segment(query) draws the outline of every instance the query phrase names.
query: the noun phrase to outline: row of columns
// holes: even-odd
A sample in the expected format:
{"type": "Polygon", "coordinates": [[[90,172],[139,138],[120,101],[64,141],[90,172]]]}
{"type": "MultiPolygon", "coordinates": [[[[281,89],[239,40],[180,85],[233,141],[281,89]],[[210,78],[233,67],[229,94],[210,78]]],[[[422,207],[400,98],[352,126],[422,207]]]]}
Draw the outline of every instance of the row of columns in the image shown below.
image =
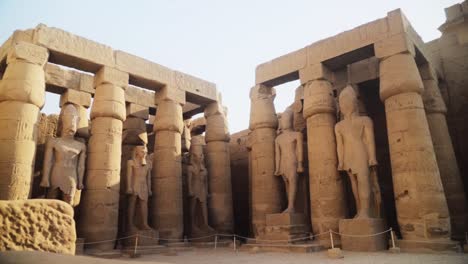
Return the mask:
{"type": "MultiPolygon", "coordinates": [[[[403,239],[410,240],[449,240],[451,232],[449,210],[452,217],[452,227],[461,236],[467,227],[467,208],[460,176],[445,118],[446,111],[434,74],[424,74],[429,70],[423,68],[419,70],[412,53],[404,52],[380,58],[380,97],[385,106],[390,154],[398,222],[403,239]]],[[[304,102],[303,115],[307,123],[307,129],[311,214],[311,224],[315,234],[333,230],[338,232],[338,221],[346,217],[346,211],[343,184],[337,170],[336,144],[334,134],[334,128],[336,121],[336,106],[331,74],[325,66],[318,64],[299,71],[301,82],[304,86],[304,102]]],[[[259,84],[251,90],[250,140],[251,145],[252,209],[254,235],[262,235],[266,214],[280,213],[280,195],[278,178],[273,175],[274,167],[274,142],[276,135],[277,120],[273,103],[274,95],[274,88],[259,84]]],[[[318,239],[324,244],[329,244],[329,238],[321,235],[318,239]]]]}
{"type": "MultiPolygon", "coordinates": [[[[137,106],[125,105],[125,89],[128,85],[129,74],[104,65],[94,76],[95,93],[91,109],[91,128],[88,133],[87,109],[90,105],[91,95],[80,91],[68,90],[61,97],[61,105],[73,103],[79,111],[81,120],[78,126],[78,136],[86,138],[89,134],[87,169],[85,183],[85,190],[82,195],[79,221],[77,225],[79,236],[84,237],[87,242],[110,240],[106,243],[90,244],[90,248],[101,250],[111,250],[114,246],[113,239],[117,238],[122,144],[132,144],[129,136],[124,143],[122,135],[125,125],[125,133],[131,133],[135,130],[143,130],[145,120],[137,106]]],[[[30,195],[31,181],[35,159],[36,141],[40,111],[45,101],[45,79],[44,66],[48,59],[48,49],[21,41],[11,48],[7,58],[7,66],[0,82],[0,169],[0,200],[28,199],[30,195]]],[[[168,95],[172,92],[166,87],[156,94],[157,111],[154,124],[155,140],[152,184],[151,215],[153,227],[160,232],[161,238],[176,239],[183,239],[182,175],[181,152],[181,134],[183,127],[182,102],[168,95]]],[[[207,132],[208,171],[211,178],[209,185],[212,195],[209,208],[213,225],[221,232],[233,232],[232,194],[230,178],[229,135],[223,107],[218,102],[206,106],[207,132]]]]}

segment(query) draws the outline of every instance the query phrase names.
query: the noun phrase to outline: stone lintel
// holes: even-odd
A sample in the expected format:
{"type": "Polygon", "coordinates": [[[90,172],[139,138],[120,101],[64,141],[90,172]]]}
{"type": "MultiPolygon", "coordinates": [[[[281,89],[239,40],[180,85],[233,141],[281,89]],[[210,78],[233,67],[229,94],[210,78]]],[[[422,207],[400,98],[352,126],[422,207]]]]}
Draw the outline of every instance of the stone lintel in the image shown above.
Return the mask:
{"type": "Polygon", "coordinates": [[[140,118],[146,120],[148,120],[149,116],[149,108],[145,106],[140,105],[133,103],[129,103],[126,105],[126,109],[127,117],[135,117],[140,118]]]}
{"type": "Polygon", "coordinates": [[[159,104],[161,101],[165,100],[169,100],[173,101],[182,105],[185,104],[186,100],[185,95],[185,91],[177,88],[175,87],[170,87],[166,86],[161,89],[155,93],[155,104],[159,104]]]}
{"type": "Polygon", "coordinates": [[[376,57],[373,57],[348,65],[348,82],[355,84],[370,80],[379,78],[379,61],[376,57]]]}
{"type": "Polygon", "coordinates": [[[412,54],[414,58],[416,53],[414,45],[408,37],[406,33],[399,33],[401,34],[394,35],[388,38],[382,40],[374,44],[375,56],[380,59],[386,58],[399,53],[403,53],[407,52],[412,54]]]}
{"type": "Polygon", "coordinates": [[[22,41],[12,45],[8,53],[7,58],[7,63],[9,63],[18,60],[24,61],[41,66],[43,66],[47,61],[49,55],[47,49],[30,43],[22,41]]]}
{"type": "Polygon", "coordinates": [[[71,89],[68,89],[61,95],[60,100],[60,107],[67,103],[70,103],[82,106],[88,109],[91,104],[91,94],[89,93],[79,91],[71,89]]]}
{"type": "Polygon", "coordinates": [[[332,80],[332,73],[327,67],[320,63],[312,65],[311,65],[299,71],[300,80],[301,84],[304,84],[310,81],[315,80],[332,80]]]}
{"type": "Polygon", "coordinates": [[[95,74],[94,81],[94,86],[96,87],[99,85],[103,84],[108,83],[121,87],[125,89],[127,87],[129,79],[129,75],[126,73],[111,67],[104,66],[95,74]]]}

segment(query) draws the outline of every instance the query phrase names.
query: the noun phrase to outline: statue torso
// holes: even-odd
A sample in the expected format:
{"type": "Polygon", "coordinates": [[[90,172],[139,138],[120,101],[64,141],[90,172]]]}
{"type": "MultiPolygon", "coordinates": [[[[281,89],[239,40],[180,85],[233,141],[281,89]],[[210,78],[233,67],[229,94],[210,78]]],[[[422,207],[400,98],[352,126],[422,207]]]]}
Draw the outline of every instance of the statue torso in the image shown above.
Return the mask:
{"type": "Polygon", "coordinates": [[[69,194],[72,189],[76,189],[78,178],[78,163],[80,154],[85,150],[85,145],[79,141],[73,140],[68,140],[61,138],[57,138],[53,139],[48,139],[52,141],[52,146],[54,155],[54,159],[51,174],[51,179],[50,183],[52,188],[60,188],[64,193],[69,194]]]}
{"type": "Polygon", "coordinates": [[[300,133],[293,131],[283,131],[275,140],[275,144],[277,144],[280,150],[280,168],[277,168],[281,175],[289,176],[296,173],[298,160],[297,155],[297,139],[300,133]]]}
{"type": "Polygon", "coordinates": [[[357,173],[359,171],[365,169],[367,170],[369,166],[368,163],[369,157],[366,144],[365,137],[365,131],[367,122],[369,121],[367,116],[356,116],[352,118],[340,121],[337,125],[343,139],[343,165],[345,170],[350,170],[357,173]]]}

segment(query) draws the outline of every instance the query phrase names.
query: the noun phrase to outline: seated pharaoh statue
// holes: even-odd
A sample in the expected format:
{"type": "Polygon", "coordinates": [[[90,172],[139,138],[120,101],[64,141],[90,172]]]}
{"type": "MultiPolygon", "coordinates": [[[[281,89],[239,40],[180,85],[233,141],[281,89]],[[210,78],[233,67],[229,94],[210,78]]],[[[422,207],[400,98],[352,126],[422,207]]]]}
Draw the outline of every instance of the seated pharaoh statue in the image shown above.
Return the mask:
{"type": "Polygon", "coordinates": [[[135,146],[132,153],[132,159],[127,161],[127,188],[126,192],[128,196],[127,219],[127,229],[130,234],[138,230],[151,230],[151,228],[148,224],[148,198],[152,195],[151,188],[151,163],[147,163],[147,149],[146,145],[135,146]],[[141,223],[137,226],[135,223],[135,219],[139,219],[141,223]]]}
{"type": "Polygon", "coordinates": [[[46,188],[46,197],[52,199],[59,199],[64,201],[73,206],[80,204],[76,195],[76,191],[83,189],[83,178],[85,170],[86,152],[86,145],[74,138],[77,130],[77,125],[79,121],[79,115],[76,107],[72,104],[67,104],[62,107],[58,122],[58,129],[59,133],[58,138],[51,138],[47,140],[45,151],[42,180],[40,186],[46,188]]]}
{"type": "Polygon", "coordinates": [[[208,210],[207,206],[208,198],[208,172],[205,166],[204,154],[203,153],[204,138],[201,136],[195,136],[191,138],[191,144],[189,154],[189,164],[187,167],[188,191],[191,221],[191,236],[194,237],[208,235],[213,233],[216,231],[208,225],[208,210]]]}
{"type": "Polygon", "coordinates": [[[288,200],[288,206],[282,213],[296,213],[295,205],[294,207],[297,191],[298,177],[298,173],[302,173],[304,171],[303,164],[303,137],[302,133],[293,130],[293,111],[289,106],[280,116],[280,131],[275,140],[275,175],[280,176],[283,178],[285,184],[288,200]]]}
{"type": "Polygon", "coordinates": [[[338,171],[346,171],[350,179],[353,195],[355,200],[357,213],[355,218],[368,218],[372,217],[371,198],[375,183],[371,179],[371,172],[375,175],[377,166],[373,126],[372,120],[367,116],[360,116],[358,112],[358,102],[356,94],[352,86],[348,85],[340,94],[339,99],[340,110],[345,118],[335,125],[335,132],[337,144],[338,166],[338,171]]]}

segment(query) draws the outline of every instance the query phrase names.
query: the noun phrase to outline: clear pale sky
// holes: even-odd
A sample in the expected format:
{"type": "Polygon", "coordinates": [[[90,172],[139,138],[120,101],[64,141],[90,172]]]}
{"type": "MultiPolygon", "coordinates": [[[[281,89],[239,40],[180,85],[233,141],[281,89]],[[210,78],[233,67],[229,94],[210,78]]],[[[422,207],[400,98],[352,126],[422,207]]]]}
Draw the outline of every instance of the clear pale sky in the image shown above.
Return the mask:
{"type": "MultiPolygon", "coordinates": [[[[250,109],[249,90],[254,85],[255,67],[259,64],[300,48],[319,40],[385,16],[387,12],[400,7],[425,42],[441,36],[437,29],[445,20],[444,8],[463,1],[459,0],[354,0],[350,1],[326,0],[321,1],[307,0],[258,0],[217,1],[201,0],[195,1],[163,0],[147,1],[139,0],[127,1],[109,0],[103,1],[29,0],[0,0],[0,43],[4,42],[14,30],[32,28],[41,23],[66,30],[78,35],[145,58],[177,70],[214,82],[223,95],[223,102],[229,109],[229,120],[231,132],[247,129],[250,109]]],[[[275,102],[277,111],[282,111],[294,99],[294,88],[298,86],[298,82],[292,82],[277,88],[278,93],[275,102]]],[[[49,113],[58,112],[58,96],[48,95],[46,106],[42,111],[49,113]]]]}

